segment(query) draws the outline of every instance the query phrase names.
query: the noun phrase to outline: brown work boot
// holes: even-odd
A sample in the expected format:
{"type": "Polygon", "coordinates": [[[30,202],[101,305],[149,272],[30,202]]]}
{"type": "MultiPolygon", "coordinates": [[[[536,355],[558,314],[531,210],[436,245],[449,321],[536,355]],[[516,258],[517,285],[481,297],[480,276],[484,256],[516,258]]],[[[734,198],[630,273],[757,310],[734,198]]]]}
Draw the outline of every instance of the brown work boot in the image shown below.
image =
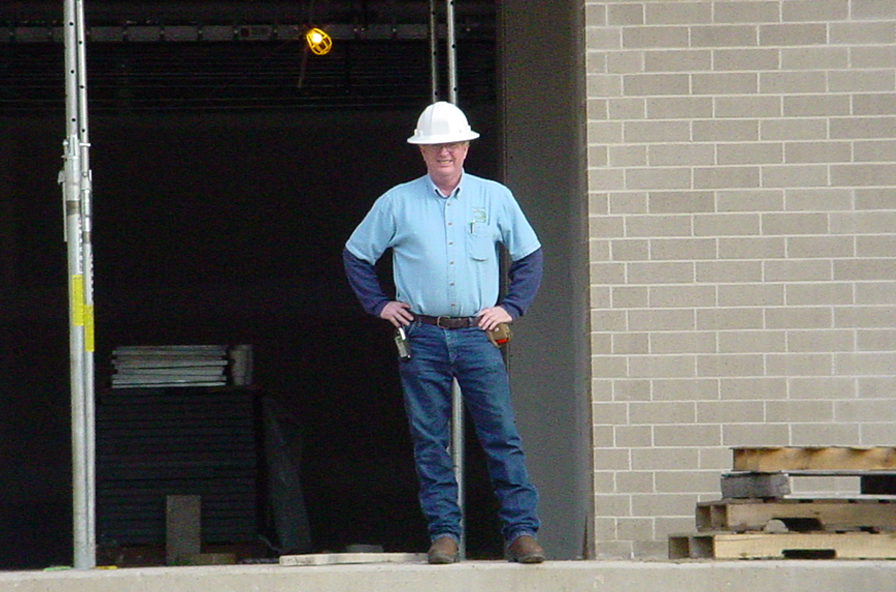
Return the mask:
{"type": "Polygon", "coordinates": [[[450,536],[439,536],[432,544],[428,552],[428,564],[448,564],[456,562],[458,557],[458,546],[455,540],[450,536]]]}
{"type": "Polygon", "coordinates": [[[542,563],[545,559],[543,548],[539,545],[533,536],[529,535],[521,535],[512,541],[506,550],[506,557],[508,561],[523,563],[542,563]]]}

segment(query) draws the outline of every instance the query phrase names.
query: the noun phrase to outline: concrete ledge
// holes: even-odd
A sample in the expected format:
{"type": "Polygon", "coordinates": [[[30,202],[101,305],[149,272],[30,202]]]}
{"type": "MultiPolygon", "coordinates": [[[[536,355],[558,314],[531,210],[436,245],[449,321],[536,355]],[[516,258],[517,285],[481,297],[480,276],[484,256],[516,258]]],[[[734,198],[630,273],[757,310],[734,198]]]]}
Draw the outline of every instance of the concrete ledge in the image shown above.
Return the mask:
{"type": "Polygon", "coordinates": [[[229,592],[304,592],[433,592],[581,592],[642,592],[647,589],[668,592],[752,592],[759,590],[786,590],[790,592],[878,592],[891,589],[896,579],[896,561],[793,560],[783,561],[550,561],[540,565],[527,566],[497,562],[464,562],[452,565],[394,564],[303,566],[258,565],[132,568],[112,570],[73,570],[49,572],[0,572],[0,589],[21,592],[205,592],[224,589],[229,592]]]}

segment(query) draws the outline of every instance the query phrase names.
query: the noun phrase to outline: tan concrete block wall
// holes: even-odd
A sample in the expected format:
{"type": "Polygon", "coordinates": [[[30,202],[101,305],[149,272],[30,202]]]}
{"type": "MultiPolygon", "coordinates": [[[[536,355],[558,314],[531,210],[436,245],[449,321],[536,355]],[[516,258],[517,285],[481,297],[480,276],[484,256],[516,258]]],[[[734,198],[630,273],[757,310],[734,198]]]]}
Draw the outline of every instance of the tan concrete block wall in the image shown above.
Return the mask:
{"type": "MultiPolygon", "coordinates": [[[[896,445],[896,211],[896,3],[882,0],[660,0],[594,2],[585,1],[589,227],[591,246],[591,318],[595,515],[598,556],[631,557],[666,556],[668,534],[693,528],[695,502],[720,497],[719,475],[731,467],[731,446],[896,445]]],[[[808,487],[820,491],[843,490],[844,484],[820,481],[808,487]]]]}

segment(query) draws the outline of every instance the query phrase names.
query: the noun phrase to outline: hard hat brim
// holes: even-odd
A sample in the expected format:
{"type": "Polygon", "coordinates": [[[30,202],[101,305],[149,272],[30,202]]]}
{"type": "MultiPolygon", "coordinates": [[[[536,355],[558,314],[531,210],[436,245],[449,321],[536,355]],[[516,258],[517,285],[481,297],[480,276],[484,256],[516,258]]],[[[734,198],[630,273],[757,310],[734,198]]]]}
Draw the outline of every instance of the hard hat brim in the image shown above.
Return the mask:
{"type": "Polygon", "coordinates": [[[473,140],[479,138],[480,134],[471,130],[470,131],[461,133],[437,135],[429,135],[425,136],[416,132],[412,137],[408,138],[407,142],[411,144],[422,145],[426,145],[450,143],[460,142],[473,140]]]}

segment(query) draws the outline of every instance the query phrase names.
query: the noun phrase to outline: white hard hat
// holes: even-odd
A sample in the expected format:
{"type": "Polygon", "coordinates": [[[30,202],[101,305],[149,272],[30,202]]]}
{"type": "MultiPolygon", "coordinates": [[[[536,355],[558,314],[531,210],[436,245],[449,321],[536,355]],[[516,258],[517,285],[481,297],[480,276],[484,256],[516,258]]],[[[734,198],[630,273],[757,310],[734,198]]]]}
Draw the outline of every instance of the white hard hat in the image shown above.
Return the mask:
{"type": "Polygon", "coordinates": [[[452,103],[442,101],[431,104],[423,111],[418,120],[414,135],[407,140],[410,144],[436,144],[460,142],[472,140],[478,138],[479,134],[472,130],[464,113],[452,103]]]}

